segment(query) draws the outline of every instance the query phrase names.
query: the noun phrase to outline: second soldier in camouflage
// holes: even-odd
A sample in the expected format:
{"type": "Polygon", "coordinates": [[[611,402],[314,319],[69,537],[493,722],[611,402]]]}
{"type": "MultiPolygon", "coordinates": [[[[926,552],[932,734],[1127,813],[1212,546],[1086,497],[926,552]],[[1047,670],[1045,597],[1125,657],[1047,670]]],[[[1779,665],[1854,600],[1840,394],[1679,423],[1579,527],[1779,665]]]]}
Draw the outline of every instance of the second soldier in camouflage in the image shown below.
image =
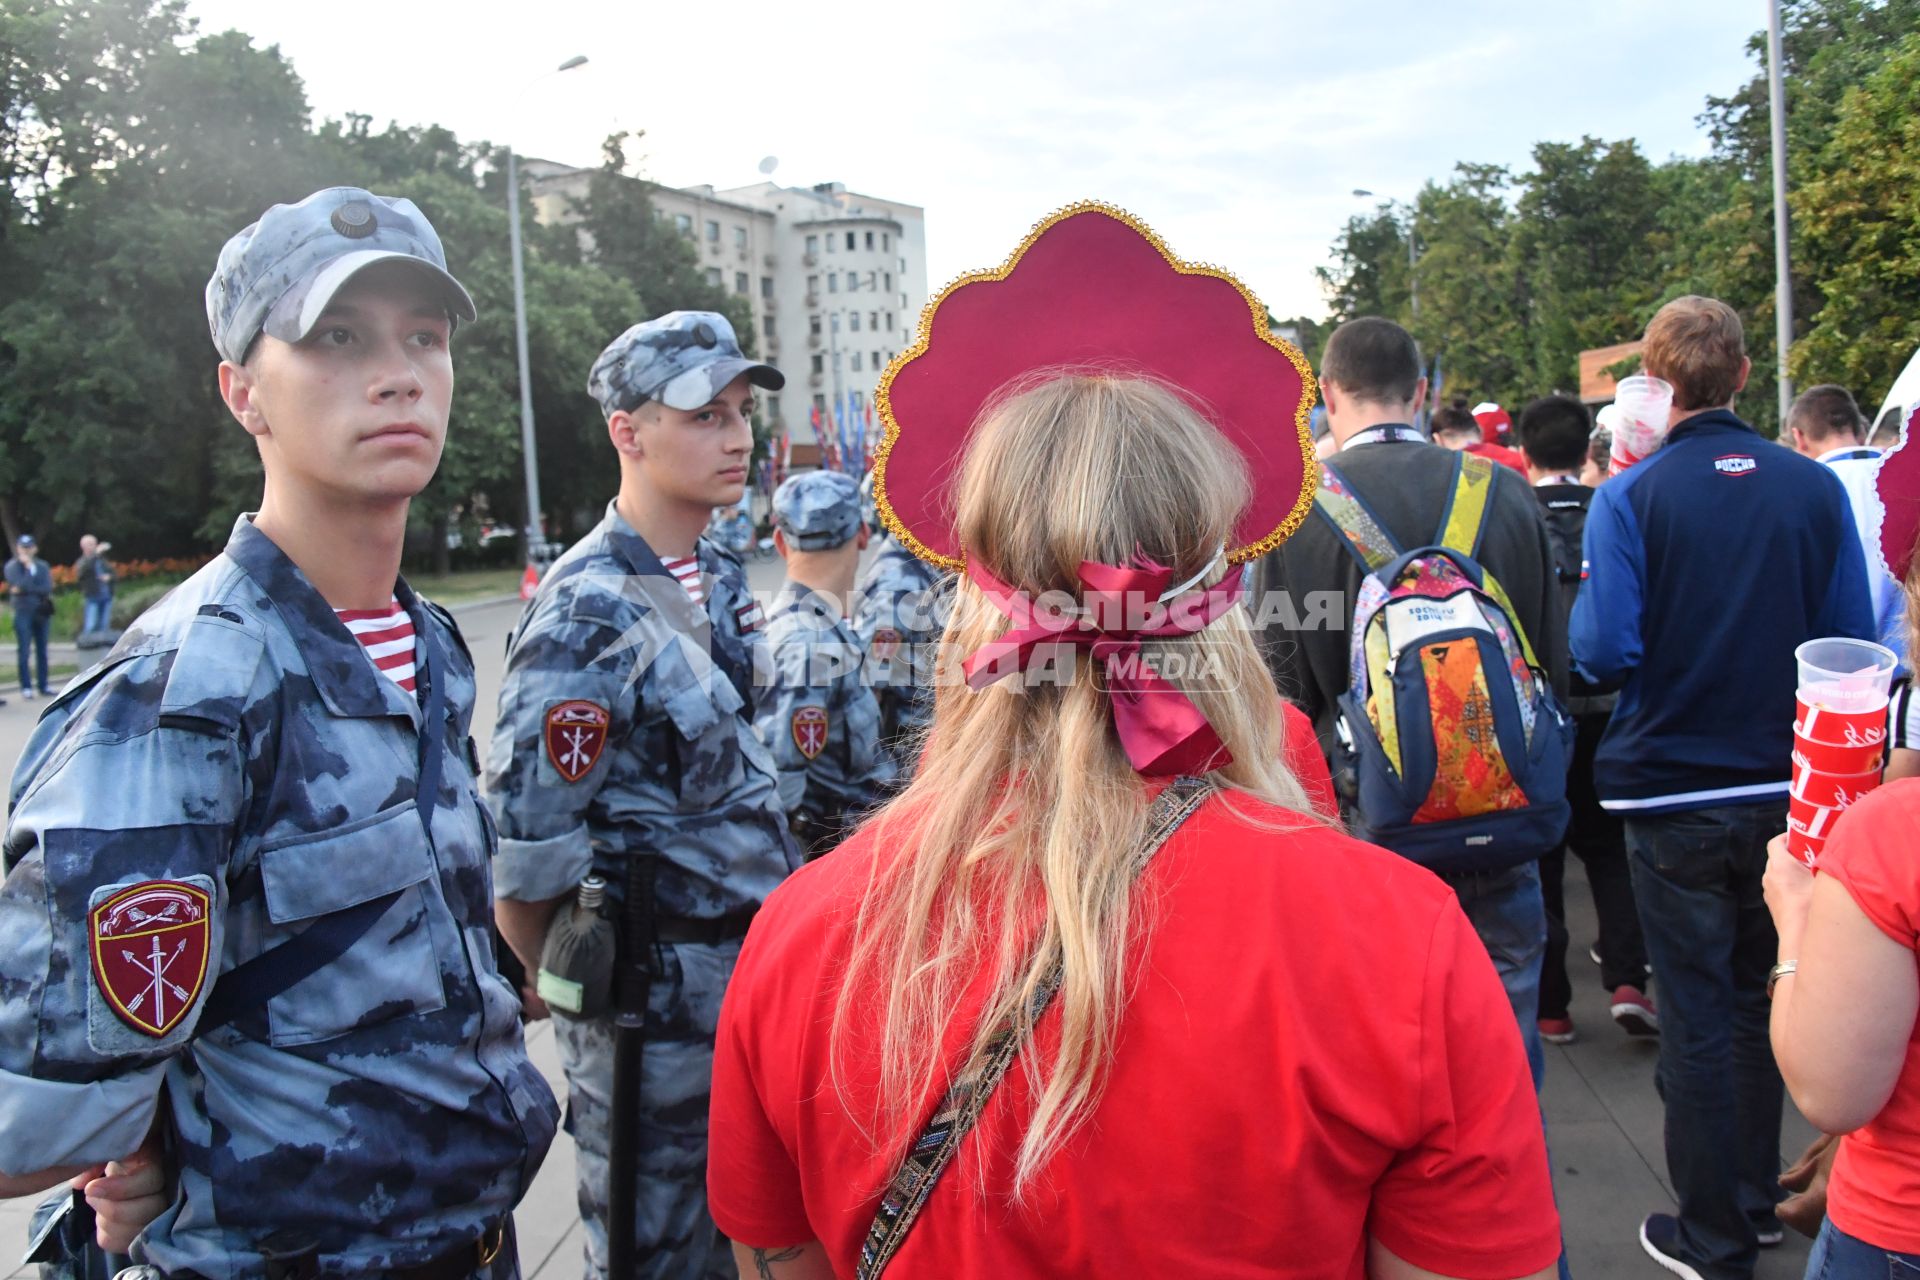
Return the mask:
{"type": "MultiPolygon", "coordinates": [[[[603,876],[617,905],[637,890],[658,943],[645,1018],[635,1252],[637,1276],[686,1278],[733,1275],[732,1261],[705,1208],[707,1102],[717,1011],[742,938],[757,907],[798,862],[775,784],[775,765],[753,731],[753,664],[762,621],[737,559],[701,536],[714,508],[739,501],[747,477],[754,387],[779,388],[779,371],[744,357],[724,316],[680,311],[628,329],[596,359],[587,387],[606,413],[621,485],[602,522],[554,564],[511,637],[488,771],[488,792],[503,837],[495,867],[500,931],[532,972],[553,913],[590,871],[603,876]]],[[[577,1142],[577,1187],[589,1277],[607,1274],[614,1033],[612,1018],[559,1018],[556,1031],[569,1087],[568,1127],[577,1142]]]]}
{"type": "Polygon", "coordinates": [[[880,746],[880,708],[867,681],[864,648],[847,616],[848,600],[868,533],[861,512],[859,485],[849,476],[835,471],[815,471],[794,476],[783,483],[772,500],[776,544],[786,563],[789,578],[772,612],[766,648],[767,676],[756,723],[781,772],[781,793],[797,837],[809,856],[817,856],[836,844],[850,824],[883,798],[895,775],[894,761],[880,746]]]}

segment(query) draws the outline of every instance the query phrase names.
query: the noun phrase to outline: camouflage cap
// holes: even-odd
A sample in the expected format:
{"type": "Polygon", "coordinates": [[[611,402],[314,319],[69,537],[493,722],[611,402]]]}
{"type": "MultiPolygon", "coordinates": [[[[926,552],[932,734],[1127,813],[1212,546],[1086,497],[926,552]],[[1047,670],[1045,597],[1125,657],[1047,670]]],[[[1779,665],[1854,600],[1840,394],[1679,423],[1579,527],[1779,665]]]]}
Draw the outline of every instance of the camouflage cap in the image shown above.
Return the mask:
{"type": "Polygon", "coordinates": [[[856,535],[862,524],[859,485],[852,477],[839,471],[817,470],[794,475],[780,485],[772,501],[772,521],[793,548],[804,551],[822,551],[842,546],[856,535]]]}
{"type": "Polygon", "coordinates": [[[240,363],[260,332],[293,343],[307,336],[336,292],[361,271],[380,262],[406,261],[439,290],[449,313],[456,320],[473,320],[476,312],[470,295],[446,269],[443,247],[431,224],[410,200],[381,197],[356,187],[331,187],[316,192],[296,204],[275,205],[225,244],[204,296],[213,343],[223,359],[240,363]]]}
{"type": "Polygon", "coordinates": [[[587,388],[608,417],[619,411],[631,412],[651,400],[685,412],[703,407],[744,372],[756,386],[775,391],[784,386],[784,375],[774,367],[745,358],[730,322],[715,312],[677,311],[631,327],[606,347],[591,367],[587,388]]]}

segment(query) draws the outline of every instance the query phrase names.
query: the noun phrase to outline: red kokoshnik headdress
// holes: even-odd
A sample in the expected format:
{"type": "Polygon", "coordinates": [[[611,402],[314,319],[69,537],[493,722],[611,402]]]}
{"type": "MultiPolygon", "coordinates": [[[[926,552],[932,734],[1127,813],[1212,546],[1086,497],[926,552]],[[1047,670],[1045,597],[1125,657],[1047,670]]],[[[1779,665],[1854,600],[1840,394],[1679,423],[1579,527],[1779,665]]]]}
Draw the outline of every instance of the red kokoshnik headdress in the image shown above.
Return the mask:
{"type": "Polygon", "coordinates": [[[1149,776],[1204,772],[1231,760],[1214,731],[1187,696],[1137,661],[1142,640],[1199,631],[1239,600],[1242,574],[1195,592],[1197,580],[1171,586],[1172,570],[1153,564],[1081,565],[1082,606],[1075,618],[1040,617],[985,566],[971,562],[954,529],[953,489],[967,445],[982,413],[1010,386],[1042,370],[1145,377],[1169,386],[1218,428],[1243,458],[1253,495],[1224,554],[1232,566],[1269,552],[1300,526],[1311,509],[1318,472],[1308,422],[1317,391],[1302,353],[1269,331],[1266,309],[1237,279],[1215,268],[1181,261],[1149,228],[1116,207],[1083,201],[1039,223],[1000,268],[965,275],[941,292],[924,310],[915,343],[888,366],[874,393],[886,435],[877,456],[874,487],[877,509],[889,531],[917,556],[946,569],[963,571],[1014,624],[1011,630],[967,659],[962,668],[975,689],[1020,670],[1053,645],[1070,644],[1105,662],[1118,735],[1136,770],[1149,776]]]}
{"type": "Polygon", "coordinates": [[[1920,532],[1920,444],[1913,439],[1920,430],[1920,404],[1910,411],[1897,444],[1880,458],[1876,468],[1874,489],[1879,512],[1878,545],[1883,563],[1896,581],[1905,582],[1920,532]]]}

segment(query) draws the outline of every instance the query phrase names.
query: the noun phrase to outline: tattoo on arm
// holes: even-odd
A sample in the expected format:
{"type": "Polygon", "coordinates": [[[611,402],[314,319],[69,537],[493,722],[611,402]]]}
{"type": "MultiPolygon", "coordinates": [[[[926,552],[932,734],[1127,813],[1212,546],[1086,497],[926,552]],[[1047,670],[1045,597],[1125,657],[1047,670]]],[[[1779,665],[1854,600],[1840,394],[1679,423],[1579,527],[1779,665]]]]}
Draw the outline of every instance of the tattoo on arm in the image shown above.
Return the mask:
{"type": "Polygon", "coordinates": [[[774,1280],[774,1274],[770,1264],[791,1261],[799,1257],[803,1252],[803,1247],[796,1246],[773,1250],[754,1248],[752,1252],[758,1280],[774,1280]]]}

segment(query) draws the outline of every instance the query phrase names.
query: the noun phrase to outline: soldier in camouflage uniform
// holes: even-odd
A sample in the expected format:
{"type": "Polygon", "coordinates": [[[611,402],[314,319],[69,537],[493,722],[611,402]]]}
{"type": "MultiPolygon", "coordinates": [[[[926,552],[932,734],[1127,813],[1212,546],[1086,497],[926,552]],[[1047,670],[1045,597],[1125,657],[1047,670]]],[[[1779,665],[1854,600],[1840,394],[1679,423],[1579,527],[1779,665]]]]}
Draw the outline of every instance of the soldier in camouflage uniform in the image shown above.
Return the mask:
{"type": "Polygon", "coordinates": [[[226,245],[206,295],[225,402],[259,446],[267,477],[261,512],[238,519],[225,552],[141,617],[98,668],[69,687],[44,715],[13,778],[0,904],[0,1192],[19,1195],[135,1149],[151,1128],[164,1133],[178,1186],[132,1252],[161,1273],[206,1277],[390,1274],[405,1280],[516,1276],[509,1217],[550,1144],[558,1109],[523,1048],[519,997],[495,971],[489,921],[492,828],[479,799],[469,724],[475,689],[472,663],[452,619],[397,578],[409,500],[432,477],[443,445],[452,386],[450,332],[473,304],[447,272],[435,232],[411,203],[340,187],[271,210],[226,245]],[[396,600],[416,640],[411,661],[384,672],[335,609],[390,611],[396,600]]]}
{"type": "MultiPolygon", "coordinates": [[[[751,450],[752,388],[782,386],[778,371],[744,358],[724,316],[681,311],[629,329],[596,359],[587,387],[604,409],[620,465],[621,489],[602,522],[550,569],[510,640],[487,786],[503,839],[494,869],[501,932],[532,971],[554,911],[591,870],[607,878],[613,899],[650,883],[658,966],[645,1023],[636,1256],[646,1277],[733,1276],[732,1261],[705,1208],[705,1154],[712,1041],[722,994],[752,914],[799,860],[779,802],[773,762],[753,731],[753,668],[763,620],[738,561],[702,536],[714,507],[740,500],[751,450]]],[[[589,1276],[606,1275],[613,1028],[606,1017],[558,1020],[558,1040],[569,1086],[568,1127],[578,1145],[578,1191],[589,1276]]]]}
{"type": "Polygon", "coordinates": [[[838,843],[846,827],[882,799],[894,778],[895,764],[879,745],[879,705],[867,681],[863,649],[847,617],[847,600],[869,535],[861,514],[859,485],[849,476],[836,471],[813,471],[783,482],[772,500],[776,545],[787,565],[788,579],[773,609],[765,651],[769,662],[755,723],[780,769],[781,796],[803,850],[815,857],[838,843]]]}
{"type": "MultiPolygon", "coordinates": [[[[882,531],[877,552],[858,578],[854,623],[856,634],[867,655],[869,679],[880,712],[880,742],[893,766],[896,780],[903,784],[912,771],[921,735],[932,717],[937,650],[953,580],[907,550],[890,534],[882,531]]],[[[863,511],[870,528],[879,528],[872,496],[872,474],[863,483],[863,511]]]]}

